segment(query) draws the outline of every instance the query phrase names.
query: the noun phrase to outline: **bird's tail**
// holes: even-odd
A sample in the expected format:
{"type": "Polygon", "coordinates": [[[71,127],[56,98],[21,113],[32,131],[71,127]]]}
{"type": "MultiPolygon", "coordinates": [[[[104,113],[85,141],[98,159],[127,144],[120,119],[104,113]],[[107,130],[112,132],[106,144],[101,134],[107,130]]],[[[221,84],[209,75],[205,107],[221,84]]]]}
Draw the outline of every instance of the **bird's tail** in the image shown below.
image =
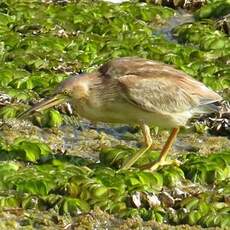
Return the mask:
{"type": "Polygon", "coordinates": [[[194,111],[195,114],[199,114],[212,113],[220,112],[221,108],[221,104],[218,100],[218,102],[214,102],[206,104],[201,105],[195,108],[194,111]]]}

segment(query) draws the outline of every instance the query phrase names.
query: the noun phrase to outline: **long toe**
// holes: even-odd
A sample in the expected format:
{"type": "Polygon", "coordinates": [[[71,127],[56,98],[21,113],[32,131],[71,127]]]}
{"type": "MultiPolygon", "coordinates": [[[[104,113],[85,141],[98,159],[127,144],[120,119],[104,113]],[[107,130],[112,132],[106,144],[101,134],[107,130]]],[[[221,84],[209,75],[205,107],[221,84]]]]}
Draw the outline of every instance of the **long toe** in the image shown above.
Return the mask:
{"type": "Polygon", "coordinates": [[[148,164],[141,166],[141,169],[148,169],[146,170],[154,171],[163,166],[169,165],[173,165],[180,166],[181,164],[181,162],[180,161],[176,159],[171,160],[169,159],[165,159],[167,160],[163,160],[152,162],[148,164]]]}

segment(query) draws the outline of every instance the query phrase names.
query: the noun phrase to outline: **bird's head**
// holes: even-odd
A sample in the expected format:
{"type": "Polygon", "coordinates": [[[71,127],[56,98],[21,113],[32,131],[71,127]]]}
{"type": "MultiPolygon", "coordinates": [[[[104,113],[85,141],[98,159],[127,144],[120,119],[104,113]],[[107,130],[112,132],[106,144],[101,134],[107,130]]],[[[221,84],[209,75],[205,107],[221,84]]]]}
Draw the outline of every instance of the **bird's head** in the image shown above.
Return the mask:
{"type": "Polygon", "coordinates": [[[62,82],[60,84],[54,92],[52,96],[36,104],[31,108],[24,112],[20,114],[17,118],[21,118],[31,114],[32,113],[36,111],[42,111],[46,109],[50,108],[56,105],[62,104],[62,103],[70,101],[74,101],[75,102],[79,100],[79,101],[87,95],[88,91],[88,80],[86,76],[86,78],[73,76],[74,77],[70,77],[62,82]]]}

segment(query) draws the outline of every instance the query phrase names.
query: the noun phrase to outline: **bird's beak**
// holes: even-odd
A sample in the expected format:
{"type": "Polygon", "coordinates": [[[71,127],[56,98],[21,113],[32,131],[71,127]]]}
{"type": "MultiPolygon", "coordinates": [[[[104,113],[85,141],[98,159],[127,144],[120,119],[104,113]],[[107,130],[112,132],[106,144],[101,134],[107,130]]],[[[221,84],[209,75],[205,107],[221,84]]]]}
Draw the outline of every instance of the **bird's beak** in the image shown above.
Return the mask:
{"type": "Polygon", "coordinates": [[[36,111],[41,111],[49,108],[62,103],[66,101],[66,97],[61,94],[57,94],[57,95],[50,97],[52,98],[45,99],[42,101],[34,105],[33,107],[18,115],[17,118],[25,118],[23,117],[27,116],[36,111]]]}

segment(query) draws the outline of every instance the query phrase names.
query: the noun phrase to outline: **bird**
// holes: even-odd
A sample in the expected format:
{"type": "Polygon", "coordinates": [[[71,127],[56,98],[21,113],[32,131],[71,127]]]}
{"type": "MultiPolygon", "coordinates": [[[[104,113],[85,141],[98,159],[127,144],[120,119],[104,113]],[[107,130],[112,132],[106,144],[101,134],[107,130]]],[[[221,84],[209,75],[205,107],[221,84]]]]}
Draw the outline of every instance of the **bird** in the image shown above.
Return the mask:
{"type": "Polygon", "coordinates": [[[72,106],[76,114],[89,120],[95,122],[115,123],[135,125],[139,125],[143,134],[145,146],[138,151],[122,165],[121,169],[128,169],[144,154],[151,148],[153,142],[150,132],[150,127],[155,126],[165,129],[171,129],[171,132],[163,148],[157,161],[148,163],[148,169],[152,171],[156,170],[160,166],[166,164],[166,158],[174,142],[181,127],[186,126],[189,119],[198,114],[207,113],[218,111],[218,106],[214,103],[222,100],[221,96],[200,82],[183,72],[170,65],[156,61],[138,57],[120,57],[108,61],[93,72],[80,74],[77,76],[70,76],[62,82],[58,86],[51,97],[36,104],[31,108],[19,115],[19,117],[24,117],[36,111],[40,111],[68,101],[72,106]]]}

